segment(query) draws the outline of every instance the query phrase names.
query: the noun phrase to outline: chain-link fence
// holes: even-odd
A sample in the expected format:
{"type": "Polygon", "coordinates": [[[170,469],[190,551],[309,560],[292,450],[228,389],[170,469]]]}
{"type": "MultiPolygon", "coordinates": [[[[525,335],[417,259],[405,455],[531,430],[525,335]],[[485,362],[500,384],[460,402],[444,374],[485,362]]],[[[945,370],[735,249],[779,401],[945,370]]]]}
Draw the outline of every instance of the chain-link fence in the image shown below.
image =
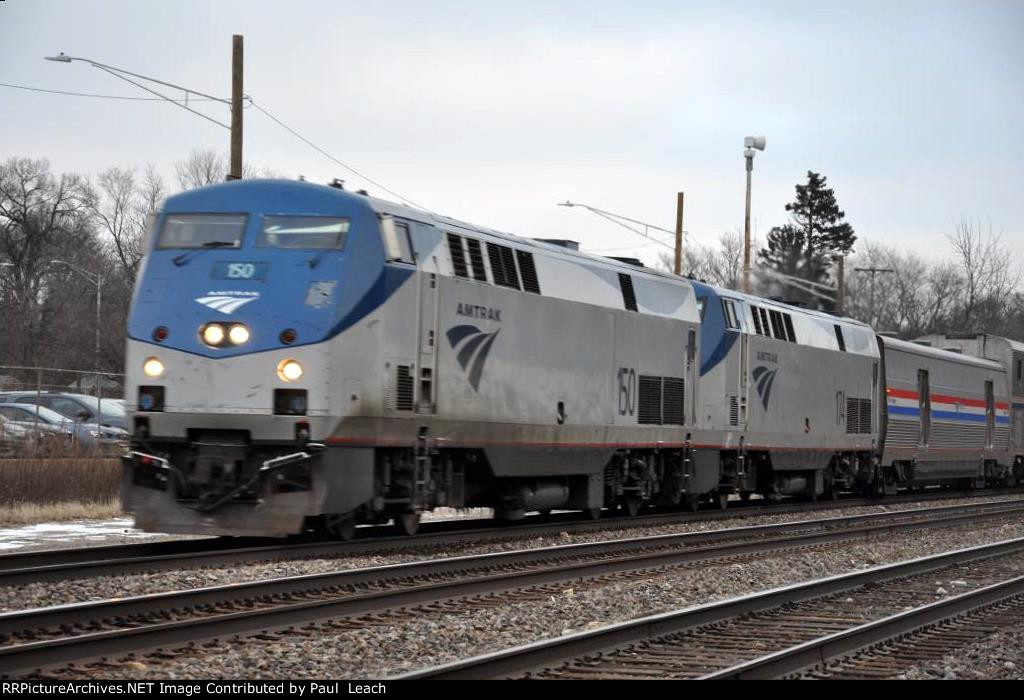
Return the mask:
{"type": "Polygon", "coordinates": [[[123,448],[128,436],[123,394],[124,375],[119,373],[53,368],[0,365],[0,457],[101,456],[115,454],[123,448]]]}

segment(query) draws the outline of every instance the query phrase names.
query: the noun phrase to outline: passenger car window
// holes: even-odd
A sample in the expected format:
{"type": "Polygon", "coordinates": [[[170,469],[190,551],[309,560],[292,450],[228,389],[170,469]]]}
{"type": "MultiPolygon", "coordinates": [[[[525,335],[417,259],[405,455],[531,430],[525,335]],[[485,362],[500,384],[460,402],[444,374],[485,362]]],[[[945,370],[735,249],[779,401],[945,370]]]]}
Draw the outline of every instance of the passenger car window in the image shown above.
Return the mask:
{"type": "Polygon", "coordinates": [[[350,224],[349,219],[334,217],[304,216],[264,216],[259,237],[256,246],[261,247],[296,249],[323,249],[340,250],[344,248],[350,224]]]}

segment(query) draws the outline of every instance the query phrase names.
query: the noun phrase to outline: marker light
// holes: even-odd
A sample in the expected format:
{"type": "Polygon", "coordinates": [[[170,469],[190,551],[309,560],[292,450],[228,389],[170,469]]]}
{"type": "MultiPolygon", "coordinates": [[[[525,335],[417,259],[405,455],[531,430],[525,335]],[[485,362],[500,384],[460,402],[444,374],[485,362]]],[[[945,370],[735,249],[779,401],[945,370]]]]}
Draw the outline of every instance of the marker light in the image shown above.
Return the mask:
{"type": "Polygon", "coordinates": [[[286,382],[294,382],[301,378],[303,373],[303,369],[298,361],[291,359],[287,359],[278,364],[277,371],[279,378],[286,382]]]}
{"type": "Polygon", "coordinates": [[[146,376],[153,378],[159,377],[164,373],[165,368],[162,362],[155,357],[150,357],[143,363],[143,371],[146,376]]]}
{"type": "Polygon", "coordinates": [[[241,345],[247,342],[250,338],[250,333],[247,327],[242,324],[233,324],[229,330],[228,335],[230,342],[234,345],[241,345]]]}
{"type": "Polygon", "coordinates": [[[225,340],[225,332],[223,326],[214,323],[206,326],[202,329],[202,335],[203,341],[208,345],[217,347],[225,340]]]}

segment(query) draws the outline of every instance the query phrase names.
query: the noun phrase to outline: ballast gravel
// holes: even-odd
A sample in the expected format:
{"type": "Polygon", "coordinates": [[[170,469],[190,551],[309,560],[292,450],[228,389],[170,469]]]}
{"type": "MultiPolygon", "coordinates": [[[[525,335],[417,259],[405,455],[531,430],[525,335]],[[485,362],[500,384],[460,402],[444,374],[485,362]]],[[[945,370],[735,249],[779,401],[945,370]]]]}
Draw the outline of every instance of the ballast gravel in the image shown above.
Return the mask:
{"type": "MultiPolygon", "coordinates": [[[[675,568],[642,580],[617,581],[608,585],[564,584],[555,593],[493,606],[480,606],[454,612],[422,612],[398,621],[353,630],[324,624],[305,632],[287,632],[265,638],[218,641],[165,658],[148,656],[67,673],[66,677],[158,679],[219,678],[380,678],[526,643],[674,609],[873,566],[1013,538],[1024,537],[1024,522],[988,521],[983,528],[968,526],[914,532],[869,542],[765,555],[762,559],[741,563],[722,561],[675,568]]],[[[1018,664],[1019,656],[1007,662],[1018,664]]]]}
{"type": "Polygon", "coordinates": [[[554,545],[583,543],[667,534],[695,532],[848,516],[930,508],[952,505],[1020,500],[1020,496],[1007,495],[969,499],[961,498],[808,511],[767,515],[738,514],[736,518],[682,522],[671,525],[624,527],[620,525],[604,530],[533,537],[525,537],[512,532],[485,542],[425,545],[417,549],[390,550],[359,555],[187,568],[175,570],[37,583],[15,586],[0,586],[0,612],[199,588],[392,564],[436,558],[549,547],[554,545]]]}

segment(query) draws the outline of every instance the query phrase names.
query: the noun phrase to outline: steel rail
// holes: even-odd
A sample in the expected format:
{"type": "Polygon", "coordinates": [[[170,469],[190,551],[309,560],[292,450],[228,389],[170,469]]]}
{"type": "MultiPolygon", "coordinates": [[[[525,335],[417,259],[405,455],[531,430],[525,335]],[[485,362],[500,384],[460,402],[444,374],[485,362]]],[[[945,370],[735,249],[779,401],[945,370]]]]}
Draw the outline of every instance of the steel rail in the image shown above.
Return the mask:
{"type": "Polygon", "coordinates": [[[916,631],[924,627],[952,619],[980,608],[1024,594],[1024,575],[931,603],[875,621],[829,635],[767,655],[703,676],[702,680],[749,679],[770,679],[804,670],[916,631]]]}
{"type": "Polygon", "coordinates": [[[940,554],[768,590],[717,602],[649,616],[592,630],[541,641],[399,675],[392,679],[475,679],[508,677],[555,666],[565,661],[609,651],[630,645],[687,631],[747,614],[833,594],[870,584],[933,571],[966,562],[1024,552],[1024,538],[1009,540],[940,554]]]}
{"type": "MultiPolygon", "coordinates": [[[[962,492],[939,491],[927,494],[908,494],[880,501],[876,499],[842,499],[838,501],[740,505],[724,510],[711,510],[692,513],[658,513],[633,517],[615,517],[591,521],[576,513],[517,524],[481,527],[481,520],[462,520],[425,523],[416,536],[393,536],[394,529],[385,527],[359,528],[373,533],[350,542],[326,541],[284,541],[265,538],[210,538],[26,552],[0,555],[0,587],[110,575],[164,571],[184,568],[319,557],[343,557],[387,550],[417,549],[459,543],[551,535],[612,529],[616,527],[651,527],[705,520],[714,520],[876,505],[891,505],[968,497],[962,492]]],[[[971,496],[1013,495],[1024,491],[976,492],[971,496]]]]}
{"type": "Polygon", "coordinates": [[[914,510],[671,535],[663,535],[439,559],[147,595],[130,598],[65,605],[0,614],[0,635],[31,636],[34,630],[86,628],[115,623],[129,628],[92,632],[0,647],[0,675],[14,675],[50,666],[227,636],[255,633],[339,617],[349,617],[398,608],[626,572],[655,569],[702,561],[874,537],[895,532],[970,523],[1024,512],[1024,501],[1010,504],[981,504],[933,509],[943,511],[960,511],[935,520],[927,511],[914,510]],[[164,619],[196,614],[196,609],[212,611],[208,615],[157,623],[139,621],[139,616],[164,619]],[[272,598],[316,595],[326,596],[320,599],[278,602],[272,598]],[[396,587],[359,593],[355,588],[387,583],[396,587]],[[217,605],[252,606],[240,611],[216,612],[217,605]]]}

